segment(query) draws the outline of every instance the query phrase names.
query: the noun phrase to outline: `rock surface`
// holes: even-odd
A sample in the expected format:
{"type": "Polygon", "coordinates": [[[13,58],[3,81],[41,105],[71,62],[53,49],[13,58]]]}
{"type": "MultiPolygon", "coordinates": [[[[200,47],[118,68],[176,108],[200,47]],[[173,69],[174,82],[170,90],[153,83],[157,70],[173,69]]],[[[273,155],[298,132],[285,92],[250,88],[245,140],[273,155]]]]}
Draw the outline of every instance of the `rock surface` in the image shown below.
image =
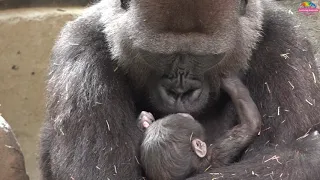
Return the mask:
{"type": "Polygon", "coordinates": [[[25,166],[24,157],[21,151],[20,147],[10,126],[4,119],[1,115],[0,117],[0,170],[0,179],[3,180],[29,180],[29,178],[26,172],[25,166]]]}

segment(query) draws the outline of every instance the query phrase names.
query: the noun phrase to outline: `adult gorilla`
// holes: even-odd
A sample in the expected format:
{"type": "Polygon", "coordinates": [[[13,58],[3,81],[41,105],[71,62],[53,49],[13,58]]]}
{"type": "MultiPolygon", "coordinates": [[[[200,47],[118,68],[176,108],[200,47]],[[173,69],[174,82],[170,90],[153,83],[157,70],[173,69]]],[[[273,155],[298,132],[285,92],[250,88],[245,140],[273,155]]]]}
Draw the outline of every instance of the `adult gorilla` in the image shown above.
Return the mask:
{"type": "Polygon", "coordinates": [[[255,0],[133,0],[129,1],[111,0],[104,0],[89,8],[82,16],[65,26],[53,50],[48,86],[47,120],[44,125],[41,140],[41,170],[45,180],[64,180],[141,179],[143,173],[136,158],[136,152],[141,135],[136,125],[136,119],[142,110],[152,112],[157,119],[169,113],[182,112],[192,113],[206,128],[210,143],[238,122],[229,96],[220,90],[220,76],[228,74],[238,73],[248,87],[263,116],[263,126],[260,135],[250,147],[243,153],[238,162],[222,168],[213,169],[190,179],[210,179],[214,177],[224,179],[283,179],[316,180],[320,179],[320,138],[315,130],[320,122],[319,113],[319,101],[318,72],[310,46],[306,39],[300,37],[289,14],[279,8],[275,2],[255,0]]]}

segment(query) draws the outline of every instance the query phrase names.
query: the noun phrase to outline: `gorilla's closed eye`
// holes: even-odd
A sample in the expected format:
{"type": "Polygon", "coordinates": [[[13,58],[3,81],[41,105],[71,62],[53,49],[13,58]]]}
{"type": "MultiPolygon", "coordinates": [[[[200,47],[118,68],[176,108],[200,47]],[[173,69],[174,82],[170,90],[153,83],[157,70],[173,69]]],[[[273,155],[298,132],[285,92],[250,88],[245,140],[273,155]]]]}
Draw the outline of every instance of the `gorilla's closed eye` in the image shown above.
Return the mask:
{"type": "Polygon", "coordinates": [[[173,65],[174,64],[180,64],[180,63],[184,64],[185,68],[194,69],[200,69],[201,71],[205,71],[211,68],[223,60],[226,55],[226,53],[212,54],[203,55],[199,55],[183,53],[168,54],[156,53],[150,52],[145,50],[139,49],[140,55],[145,61],[146,63],[155,68],[163,70],[173,65]]]}

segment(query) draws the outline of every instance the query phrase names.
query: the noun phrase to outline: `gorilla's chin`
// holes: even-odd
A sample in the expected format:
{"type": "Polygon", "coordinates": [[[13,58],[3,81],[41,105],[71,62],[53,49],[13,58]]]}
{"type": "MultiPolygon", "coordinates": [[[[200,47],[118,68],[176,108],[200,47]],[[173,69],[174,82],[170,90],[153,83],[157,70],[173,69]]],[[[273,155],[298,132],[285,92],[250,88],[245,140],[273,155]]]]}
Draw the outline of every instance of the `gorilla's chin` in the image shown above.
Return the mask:
{"type": "Polygon", "coordinates": [[[177,93],[173,91],[167,90],[161,87],[158,87],[156,91],[152,94],[151,99],[155,107],[160,111],[164,113],[195,113],[200,111],[207,105],[209,97],[209,89],[205,87],[200,88],[188,91],[182,94],[177,94],[177,93]]]}

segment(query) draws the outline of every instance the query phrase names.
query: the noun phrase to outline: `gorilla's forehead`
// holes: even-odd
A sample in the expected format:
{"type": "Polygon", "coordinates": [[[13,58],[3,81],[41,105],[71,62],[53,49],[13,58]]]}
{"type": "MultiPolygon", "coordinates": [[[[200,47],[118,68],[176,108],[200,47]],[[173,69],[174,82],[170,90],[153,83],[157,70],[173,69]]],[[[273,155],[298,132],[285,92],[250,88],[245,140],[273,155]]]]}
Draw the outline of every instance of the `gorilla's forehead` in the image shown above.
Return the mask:
{"type": "Polygon", "coordinates": [[[234,46],[235,38],[239,32],[239,14],[237,10],[239,2],[232,0],[226,0],[228,5],[222,8],[223,4],[220,0],[215,1],[209,0],[205,3],[201,1],[183,1],[179,0],[175,1],[169,0],[142,0],[138,2],[132,1],[129,11],[123,15],[127,17],[126,27],[129,27],[128,32],[134,48],[140,48],[154,52],[161,53],[166,53],[170,54],[178,52],[188,52],[195,54],[220,53],[226,51],[234,46]]]}
{"type": "MultiPolygon", "coordinates": [[[[227,0],[228,6],[220,7],[218,3],[212,5],[211,10],[206,9],[197,13],[202,13],[200,17],[195,15],[195,20],[202,23],[200,30],[180,32],[175,29],[166,29],[177,22],[166,21],[170,19],[165,15],[167,11],[163,7],[159,7],[157,3],[163,5],[163,1],[151,0],[131,1],[128,11],[121,9],[120,5],[120,1],[110,0],[106,0],[101,21],[104,24],[106,36],[109,42],[113,56],[118,57],[130,49],[140,49],[156,53],[171,54],[179,52],[188,52],[191,54],[204,55],[209,53],[216,54],[230,50],[235,48],[236,42],[245,42],[243,45],[251,49],[255,45],[257,37],[261,34],[256,30],[261,28],[262,16],[260,9],[260,1],[249,1],[247,9],[247,14],[241,17],[237,14],[238,4],[231,0],[227,0]]],[[[178,21],[182,21],[182,25],[186,21],[182,15],[178,21]]],[[[214,2],[223,2],[218,0],[214,2]]]]}

